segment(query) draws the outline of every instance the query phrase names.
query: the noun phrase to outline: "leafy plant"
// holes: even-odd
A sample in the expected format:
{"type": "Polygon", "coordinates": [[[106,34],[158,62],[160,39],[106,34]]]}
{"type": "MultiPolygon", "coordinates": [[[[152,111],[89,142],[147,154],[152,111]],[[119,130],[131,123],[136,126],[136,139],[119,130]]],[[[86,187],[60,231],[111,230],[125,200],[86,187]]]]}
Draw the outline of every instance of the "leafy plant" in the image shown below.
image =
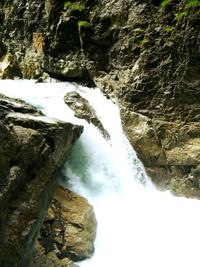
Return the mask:
{"type": "Polygon", "coordinates": [[[85,5],[81,3],[77,2],[72,2],[68,1],[64,3],[64,7],[71,8],[75,10],[83,11],[85,9],[85,5]]]}
{"type": "Polygon", "coordinates": [[[191,0],[185,5],[185,9],[189,9],[193,8],[200,7],[200,1],[198,0],[191,0]]]}
{"type": "Polygon", "coordinates": [[[161,8],[166,8],[169,4],[171,1],[172,0],[163,0],[160,5],[161,8]]]}

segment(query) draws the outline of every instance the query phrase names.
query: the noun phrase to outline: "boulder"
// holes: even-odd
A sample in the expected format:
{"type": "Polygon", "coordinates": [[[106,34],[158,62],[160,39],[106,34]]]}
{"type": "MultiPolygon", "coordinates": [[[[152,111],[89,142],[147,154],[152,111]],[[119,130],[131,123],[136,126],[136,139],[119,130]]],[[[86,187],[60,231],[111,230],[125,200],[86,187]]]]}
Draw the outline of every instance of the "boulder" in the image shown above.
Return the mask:
{"type": "Polygon", "coordinates": [[[0,154],[1,159],[0,166],[0,242],[0,267],[15,267],[28,266],[33,250],[34,244],[39,232],[46,214],[48,206],[52,197],[52,193],[56,180],[57,173],[69,154],[74,143],[79,137],[83,130],[82,126],[76,126],[71,124],[46,117],[42,113],[32,106],[22,101],[10,98],[0,95],[0,143],[1,141],[0,154]]]}
{"type": "Polygon", "coordinates": [[[67,258],[74,261],[79,261],[92,256],[94,251],[94,242],[96,235],[96,230],[97,224],[93,208],[86,199],[75,193],[71,191],[60,186],[57,186],[54,191],[54,195],[52,203],[49,209],[43,227],[41,231],[39,240],[40,244],[44,247],[46,254],[55,253],[59,259],[67,258]]]}

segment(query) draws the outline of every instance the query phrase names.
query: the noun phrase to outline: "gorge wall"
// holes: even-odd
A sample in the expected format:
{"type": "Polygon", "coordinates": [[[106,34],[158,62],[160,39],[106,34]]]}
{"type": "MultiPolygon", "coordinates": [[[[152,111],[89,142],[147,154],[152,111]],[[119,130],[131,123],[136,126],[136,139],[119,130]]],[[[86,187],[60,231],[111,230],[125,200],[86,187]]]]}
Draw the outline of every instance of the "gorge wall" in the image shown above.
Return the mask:
{"type": "Polygon", "coordinates": [[[200,141],[200,35],[199,21],[200,13],[200,1],[188,0],[151,1],[143,0],[89,0],[83,1],[31,0],[8,0],[0,2],[0,73],[2,78],[15,78],[13,77],[44,79],[49,76],[63,80],[80,82],[84,84],[99,86],[109,98],[117,98],[121,109],[121,114],[125,132],[153,180],[161,188],[169,188],[177,194],[199,197],[200,141]]]}

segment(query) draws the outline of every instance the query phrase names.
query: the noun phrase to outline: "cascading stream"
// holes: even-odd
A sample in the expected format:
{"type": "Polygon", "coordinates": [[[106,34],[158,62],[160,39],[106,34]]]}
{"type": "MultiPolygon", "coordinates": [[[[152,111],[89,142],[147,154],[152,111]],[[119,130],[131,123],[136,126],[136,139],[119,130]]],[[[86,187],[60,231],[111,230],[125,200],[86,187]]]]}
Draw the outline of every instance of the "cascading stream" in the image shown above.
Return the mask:
{"type": "Polygon", "coordinates": [[[61,182],[80,194],[88,198],[94,207],[98,223],[95,253],[92,258],[79,263],[80,267],[120,267],[124,266],[137,267],[145,267],[149,266],[158,267],[187,267],[200,267],[199,251],[200,227],[200,203],[196,200],[174,197],[168,192],[158,192],[151,183],[146,175],[142,165],[123,133],[121,125],[118,107],[109,100],[104,97],[98,89],[90,89],[68,83],[46,83],[40,84],[33,81],[0,81],[0,92],[10,96],[19,97],[41,108],[43,112],[49,116],[74,123],[84,125],[84,132],[79,140],[75,145],[72,154],[63,169],[63,174],[61,182]],[[66,92],[77,91],[90,102],[104,126],[111,136],[111,140],[105,140],[100,132],[92,125],[83,120],[75,118],[72,111],[64,104],[63,98],[66,92]]]}

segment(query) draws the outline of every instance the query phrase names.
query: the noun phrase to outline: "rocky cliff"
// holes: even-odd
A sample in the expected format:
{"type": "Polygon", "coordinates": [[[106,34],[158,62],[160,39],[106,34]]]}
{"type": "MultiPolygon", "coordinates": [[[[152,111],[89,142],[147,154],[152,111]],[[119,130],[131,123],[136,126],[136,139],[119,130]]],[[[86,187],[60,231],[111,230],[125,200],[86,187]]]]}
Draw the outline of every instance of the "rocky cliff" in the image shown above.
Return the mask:
{"type": "Polygon", "coordinates": [[[200,131],[199,117],[200,111],[200,43],[199,32],[200,2],[196,0],[148,0],[88,0],[84,1],[28,0],[19,1],[13,0],[0,2],[0,53],[1,59],[0,68],[2,77],[41,78],[49,75],[62,80],[73,80],[91,85],[96,84],[110,97],[114,97],[118,99],[124,124],[124,129],[151,177],[159,186],[171,188],[175,193],[199,197],[200,131]]]}
{"type": "Polygon", "coordinates": [[[35,241],[39,233],[52,197],[52,193],[56,180],[56,176],[60,167],[70,152],[72,146],[82,132],[82,127],[59,121],[46,117],[34,107],[21,101],[0,95],[0,140],[1,144],[0,151],[0,156],[1,160],[0,165],[0,267],[28,266],[32,254],[35,241]]]}

